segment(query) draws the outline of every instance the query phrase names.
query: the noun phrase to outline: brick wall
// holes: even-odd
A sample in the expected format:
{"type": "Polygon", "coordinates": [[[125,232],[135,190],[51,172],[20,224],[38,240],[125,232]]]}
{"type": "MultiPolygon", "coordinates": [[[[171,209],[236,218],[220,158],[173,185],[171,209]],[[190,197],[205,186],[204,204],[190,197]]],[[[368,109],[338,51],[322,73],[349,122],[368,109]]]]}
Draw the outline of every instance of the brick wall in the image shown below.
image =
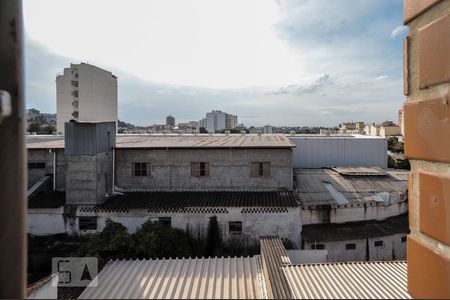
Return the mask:
{"type": "Polygon", "coordinates": [[[408,267],[408,290],[414,298],[450,298],[450,106],[449,97],[450,75],[450,0],[404,0],[404,14],[405,24],[409,26],[409,34],[404,43],[404,91],[407,98],[405,105],[405,154],[411,161],[412,166],[409,185],[410,201],[410,223],[411,233],[408,239],[407,251],[408,267]]]}

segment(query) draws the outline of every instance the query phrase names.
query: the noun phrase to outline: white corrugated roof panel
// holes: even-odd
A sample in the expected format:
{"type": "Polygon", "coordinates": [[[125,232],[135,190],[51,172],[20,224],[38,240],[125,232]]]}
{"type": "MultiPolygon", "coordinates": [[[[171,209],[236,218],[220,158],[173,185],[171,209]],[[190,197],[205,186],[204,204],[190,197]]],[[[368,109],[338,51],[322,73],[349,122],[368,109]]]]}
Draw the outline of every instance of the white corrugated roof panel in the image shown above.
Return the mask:
{"type": "Polygon", "coordinates": [[[335,263],[283,266],[283,271],[286,276],[295,299],[410,299],[411,297],[407,291],[407,264],[403,261],[393,261],[391,262],[367,262],[335,263]]]}
{"type": "Polygon", "coordinates": [[[99,274],[97,287],[89,287],[80,295],[79,299],[164,299],[168,298],[175,299],[263,299],[262,280],[258,257],[237,257],[231,258],[168,259],[146,260],[118,260],[109,262],[99,274]]]}

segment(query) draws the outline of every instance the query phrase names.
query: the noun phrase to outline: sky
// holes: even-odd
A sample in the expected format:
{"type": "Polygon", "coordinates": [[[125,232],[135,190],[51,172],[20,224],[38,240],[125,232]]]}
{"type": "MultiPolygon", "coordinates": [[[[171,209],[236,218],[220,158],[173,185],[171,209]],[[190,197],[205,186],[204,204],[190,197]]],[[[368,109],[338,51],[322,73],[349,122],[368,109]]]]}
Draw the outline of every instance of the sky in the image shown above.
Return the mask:
{"type": "Polygon", "coordinates": [[[240,124],[262,126],[268,124],[276,126],[334,126],[345,121],[380,122],[386,120],[396,120],[397,111],[403,104],[402,41],[408,30],[402,24],[402,0],[125,0],[24,0],[26,76],[26,107],[48,112],[56,112],[56,95],[55,76],[72,63],[87,62],[111,71],[118,77],[119,119],[138,125],[163,124],[168,113],[175,116],[177,122],[202,119],[207,111],[215,109],[238,115],[240,124]]]}

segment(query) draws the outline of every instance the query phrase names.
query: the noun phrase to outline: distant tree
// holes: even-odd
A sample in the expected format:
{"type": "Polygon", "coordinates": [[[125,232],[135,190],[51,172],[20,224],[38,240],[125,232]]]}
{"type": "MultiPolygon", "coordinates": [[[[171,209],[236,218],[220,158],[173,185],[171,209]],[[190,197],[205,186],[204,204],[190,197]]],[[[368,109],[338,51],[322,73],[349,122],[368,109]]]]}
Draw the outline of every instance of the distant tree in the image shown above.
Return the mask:
{"type": "Polygon", "coordinates": [[[222,240],[218,223],[217,218],[218,217],[214,216],[209,218],[208,230],[207,235],[206,242],[205,255],[208,256],[212,257],[218,255],[220,251],[222,248],[222,240]]]}
{"type": "Polygon", "coordinates": [[[42,125],[39,119],[35,118],[30,124],[28,128],[28,131],[32,133],[34,132],[39,133],[40,133],[41,129],[41,125],[42,125]]]}
{"type": "Polygon", "coordinates": [[[50,135],[54,133],[56,131],[56,127],[53,125],[48,125],[46,126],[41,126],[41,128],[40,133],[42,134],[46,134],[50,135]]]}
{"type": "Polygon", "coordinates": [[[199,133],[208,133],[208,132],[204,127],[200,127],[199,129],[199,133]]]}

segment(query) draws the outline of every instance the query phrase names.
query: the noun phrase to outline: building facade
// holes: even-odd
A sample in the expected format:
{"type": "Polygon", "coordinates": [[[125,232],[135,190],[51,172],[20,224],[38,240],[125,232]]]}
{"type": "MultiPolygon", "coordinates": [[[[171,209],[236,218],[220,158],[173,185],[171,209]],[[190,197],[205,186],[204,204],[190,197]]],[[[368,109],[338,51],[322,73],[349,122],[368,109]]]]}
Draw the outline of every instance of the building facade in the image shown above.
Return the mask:
{"type": "Polygon", "coordinates": [[[214,111],[208,112],[205,118],[199,121],[200,127],[204,127],[208,132],[213,133],[218,130],[229,129],[237,127],[238,123],[238,116],[230,114],[220,111],[214,111]]]}
{"type": "Polygon", "coordinates": [[[166,118],[166,125],[173,126],[175,126],[175,118],[173,116],[169,115],[166,118]]]}
{"type": "Polygon", "coordinates": [[[112,121],[117,123],[118,115],[117,77],[110,72],[89,64],[82,63],[80,64],[71,64],[70,68],[65,68],[62,75],[56,76],[57,106],[57,132],[64,135],[64,123],[72,120],[94,122],[105,122],[112,121]]]}

